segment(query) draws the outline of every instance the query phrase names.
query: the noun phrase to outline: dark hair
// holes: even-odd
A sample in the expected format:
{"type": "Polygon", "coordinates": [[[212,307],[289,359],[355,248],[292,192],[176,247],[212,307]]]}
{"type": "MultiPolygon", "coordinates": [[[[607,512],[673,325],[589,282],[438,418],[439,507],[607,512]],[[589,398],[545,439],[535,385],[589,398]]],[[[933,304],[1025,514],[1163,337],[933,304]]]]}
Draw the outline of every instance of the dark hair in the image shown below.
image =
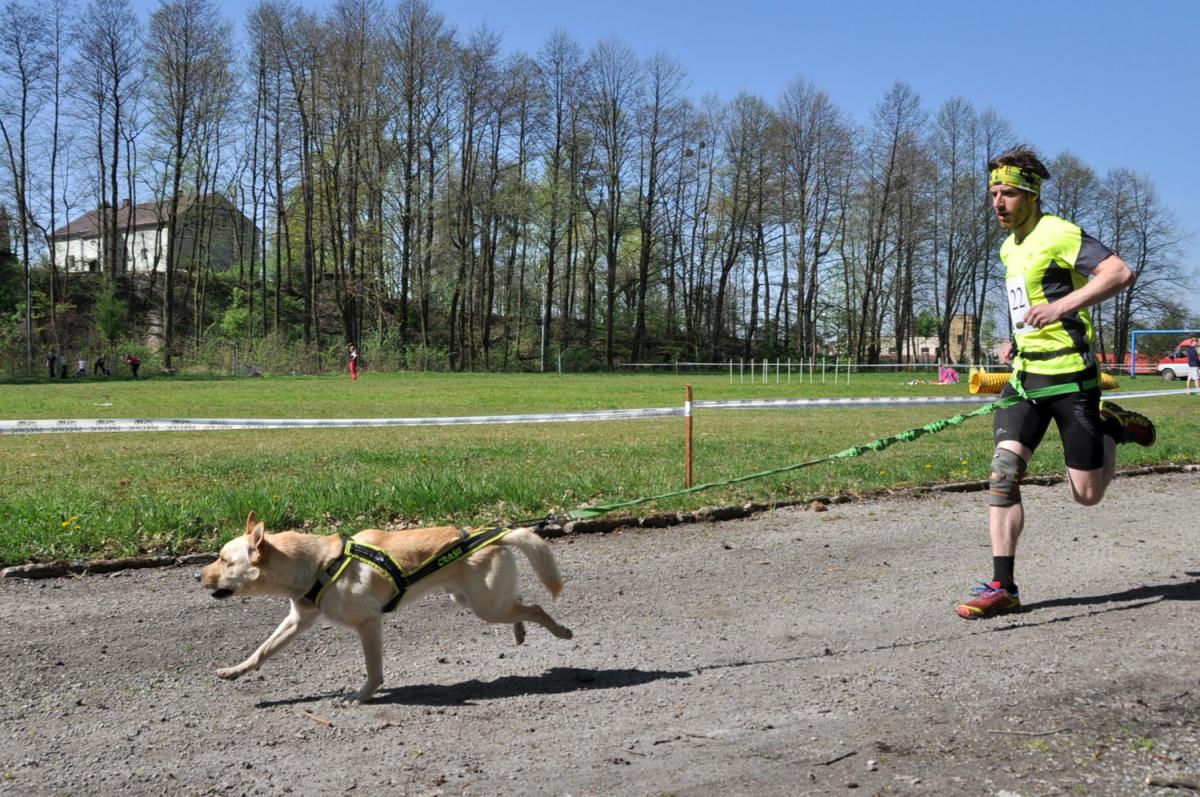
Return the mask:
{"type": "Polygon", "coordinates": [[[1024,145],[1018,145],[1012,148],[988,161],[987,168],[989,172],[1000,166],[1014,166],[1023,170],[1037,175],[1044,180],[1050,179],[1051,175],[1049,171],[1032,149],[1024,145]]]}

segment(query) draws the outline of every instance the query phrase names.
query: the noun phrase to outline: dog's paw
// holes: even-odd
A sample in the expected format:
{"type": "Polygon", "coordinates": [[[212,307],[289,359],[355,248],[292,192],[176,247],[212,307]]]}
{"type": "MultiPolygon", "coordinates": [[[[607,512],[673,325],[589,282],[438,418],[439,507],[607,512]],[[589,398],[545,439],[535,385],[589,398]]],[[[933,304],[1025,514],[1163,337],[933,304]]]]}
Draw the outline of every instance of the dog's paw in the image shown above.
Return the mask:
{"type": "Polygon", "coordinates": [[[366,684],[356,692],[342,696],[339,702],[347,706],[357,706],[369,702],[373,697],[378,689],[377,685],[366,684]]]}
{"type": "Polygon", "coordinates": [[[366,694],[365,696],[361,690],[360,691],[344,695],[337,702],[344,707],[353,707],[361,705],[370,701],[372,694],[366,694]]]}
{"type": "Polygon", "coordinates": [[[244,672],[243,670],[237,667],[227,667],[216,670],[216,675],[223,680],[234,680],[241,676],[244,672]]]}

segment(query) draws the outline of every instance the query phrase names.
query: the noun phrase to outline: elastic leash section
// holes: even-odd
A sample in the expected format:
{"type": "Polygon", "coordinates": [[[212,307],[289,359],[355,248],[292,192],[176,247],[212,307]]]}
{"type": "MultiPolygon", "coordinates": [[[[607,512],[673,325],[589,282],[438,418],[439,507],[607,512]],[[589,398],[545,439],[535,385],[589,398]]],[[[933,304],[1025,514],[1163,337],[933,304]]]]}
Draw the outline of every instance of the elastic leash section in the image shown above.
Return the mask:
{"type": "MultiPolygon", "coordinates": [[[[591,519],[618,510],[640,505],[648,502],[681,496],[797,470],[838,459],[854,458],[868,453],[881,451],[898,442],[911,442],[927,434],[934,434],[978,416],[985,415],[1023,400],[1045,398],[1081,390],[1081,384],[1075,382],[1027,391],[1017,385],[1018,394],[1002,398],[971,411],[940,420],[808,461],[721,481],[702,484],[681,490],[621,502],[577,508],[568,514],[574,519],[591,519]]],[[[1090,386],[1099,385],[1097,381],[1090,386]]]]}

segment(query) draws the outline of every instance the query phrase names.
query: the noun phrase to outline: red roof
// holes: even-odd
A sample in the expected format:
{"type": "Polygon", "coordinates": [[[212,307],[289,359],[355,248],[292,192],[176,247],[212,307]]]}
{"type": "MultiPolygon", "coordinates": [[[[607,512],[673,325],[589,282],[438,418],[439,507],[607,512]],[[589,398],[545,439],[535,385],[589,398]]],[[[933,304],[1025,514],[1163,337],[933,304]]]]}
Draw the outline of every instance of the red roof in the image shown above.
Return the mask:
{"type": "MultiPolygon", "coordinates": [[[[131,205],[127,200],[117,211],[117,222],[120,229],[151,227],[157,227],[164,223],[169,214],[169,205],[152,202],[131,205]]],[[[91,237],[100,235],[100,224],[107,213],[104,209],[90,211],[52,232],[51,238],[91,237]]],[[[178,212],[182,213],[193,204],[194,198],[187,197],[179,199],[178,212]]]]}

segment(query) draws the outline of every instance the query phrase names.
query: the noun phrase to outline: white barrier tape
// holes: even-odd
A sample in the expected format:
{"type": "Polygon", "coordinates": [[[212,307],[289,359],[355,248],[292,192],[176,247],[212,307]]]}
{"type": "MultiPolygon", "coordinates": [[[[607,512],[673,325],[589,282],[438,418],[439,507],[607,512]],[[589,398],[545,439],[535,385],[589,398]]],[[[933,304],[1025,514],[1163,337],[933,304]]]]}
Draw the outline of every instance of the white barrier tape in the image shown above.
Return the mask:
{"type": "MultiPolygon", "coordinates": [[[[693,409],[740,409],[870,407],[988,403],[997,399],[995,394],[945,397],[888,397],[720,400],[693,401],[683,407],[676,407],[515,415],[408,418],[336,419],[222,419],[218,418],[156,419],[145,418],[125,419],[64,419],[0,421],[0,434],[233,430],[310,428],[398,427],[606,421],[690,415],[693,409]]],[[[1122,401],[1127,399],[1189,394],[1188,389],[1176,389],[1117,394],[1122,401]]]]}
{"type": "Polygon", "coordinates": [[[743,409],[805,407],[811,408],[905,406],[910,405],[934,405],[976,403],[988,403],[997,399],[996,395],[983,396],[931,397],[874,397],[852,398],[786,399],[714,400],[695,401],[692,405],[697,408],[716,409],[743,409]]]}
{"type": "MultiPolygon", "coordinates": [[[[692,402],[694,408],[723,409],[798,408],[869,407],[924,405],[945,405],[975,403],[989,403],[998,399],[998,394],[937,397],[875,397],[796,399],[701,400],[692,402]]],[[[1189,391],[1185,389],[1157,390],[1132,393],[1112,392],[1105,394],[1121,401],[1134,398],[1159,397],[1173,395],[1186,395],[1189,391]]]]}
{"type": "Polygon", "coordinates": [[[0,434],[17,434],[91,432],[188,431],[310,428],[397,427],[603,421],[678,416],[684,413],[680,407],[562,413],[455,417],[343,419],[216,419],[193,418],[183,419],[69,419],[0,421],[0,434]]]}

